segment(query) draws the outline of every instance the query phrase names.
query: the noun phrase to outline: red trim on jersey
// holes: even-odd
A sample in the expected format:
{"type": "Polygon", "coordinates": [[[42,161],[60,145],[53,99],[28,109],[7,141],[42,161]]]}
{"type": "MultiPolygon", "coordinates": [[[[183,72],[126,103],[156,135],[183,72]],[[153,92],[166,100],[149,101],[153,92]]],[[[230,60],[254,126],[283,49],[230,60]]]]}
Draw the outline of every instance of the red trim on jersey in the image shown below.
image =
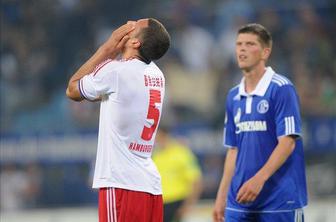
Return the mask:
{"type": "Polygon", "coordinates": [[[104,61],[96,66],[96,69],[95,67],[93,74],[94,72],[93,76],[95,76],[99,70],[105,66],[107,64],[112,61],[114,61],[112,59],[108,59],[104,61]]]}
{"type": "Polygon", "coordinates": [[[163,204],[162,195],[155,195],[148,193],[144,192],[134,191],[117,188],[99,188],[99,222],[163,222],[163,204]]]}

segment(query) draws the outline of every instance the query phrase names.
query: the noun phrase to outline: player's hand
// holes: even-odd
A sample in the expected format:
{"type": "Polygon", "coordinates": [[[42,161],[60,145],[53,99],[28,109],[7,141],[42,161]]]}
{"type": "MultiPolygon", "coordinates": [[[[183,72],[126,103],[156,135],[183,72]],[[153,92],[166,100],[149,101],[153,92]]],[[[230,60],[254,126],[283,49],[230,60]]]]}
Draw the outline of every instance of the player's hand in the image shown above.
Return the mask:
{"type": "Polygon", "coordinates": [[[253,202],[257,197],[262,189],[264,185],[264,181],[258,177],[256,176],[254,176],[244,183],[240,189],[239,190],[236,199],[236,201],[242,204],[245,204],[253,202]]]}
{"type": "Polygon", "coordinates": [[[130,37],[128,34],[135,29],[135,24],[136,22],[129,21],[128,23],[121,26],[113,32],[109,38],[103,45],[103,47],[109,51],[111,55],[112,59],[116,57],[121,51],[126,43],[130,38],[130,37]]]}
{"type": "Polygon", "coordinates": [[[219,200],[217,197],[215,204],[213,212],[213,222],[224,222],[224,211],[225,207],[226,203],[225,205],[225,200],[219,200]]]}

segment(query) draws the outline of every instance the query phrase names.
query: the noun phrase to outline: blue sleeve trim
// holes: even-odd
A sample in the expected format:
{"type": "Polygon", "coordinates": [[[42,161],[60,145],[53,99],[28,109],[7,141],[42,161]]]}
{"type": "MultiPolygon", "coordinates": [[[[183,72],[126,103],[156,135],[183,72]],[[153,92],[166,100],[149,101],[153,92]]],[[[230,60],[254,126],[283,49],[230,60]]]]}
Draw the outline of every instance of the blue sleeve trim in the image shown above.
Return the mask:
{"type": "Polygon", "coordinates": [[[78,81],[78,86],[80,94],[82,97],[83,98],[89,101],[94,102],[94,100],[89,99],[85,92],[84,93],[83,85],[81,81],[83,80],[81,79],[79,80],[78,81]]]}
{"type": "Polygon", "coordinates": [[[82,79],[78,80],[78,87],[81,97],[87,99],[84,94],[83,90],[82,89],[81,80],[82,79]]]}

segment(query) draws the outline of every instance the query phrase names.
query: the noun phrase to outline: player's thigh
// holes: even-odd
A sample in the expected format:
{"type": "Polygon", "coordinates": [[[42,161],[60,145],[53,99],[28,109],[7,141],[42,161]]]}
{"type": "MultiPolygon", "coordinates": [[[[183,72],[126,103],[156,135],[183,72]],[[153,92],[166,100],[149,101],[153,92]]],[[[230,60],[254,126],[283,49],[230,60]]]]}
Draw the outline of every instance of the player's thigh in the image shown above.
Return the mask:
{"type": "Polygon", "coordinates": [[[163,222],[163,204],[162,195],[154,195],[149,193],[115,188],[115,193],[117,212],[117,216],[118,222],[163,222]]]}
{"type": "Polygon", "coordinates": [[[268,221],[277,222],[304,222],[304,217],[303,210],[301,209],[296,209],[298,210],[288,212],[270,213],[262,213],[258,215],[258,221],[263,222],[270,222],[268,221]]]}
{"type": "Polygon", "coordinates": [[[226,210],[225,213],[225,222],[259,222],[256,219],[256,215],[255,213],[241,212],[234,211],[230,210],[226,210]]]}
{"type": "Polygon", "coordinates": [[[153,195],[148,193],[115,188],[101,188],[99,191],[99,222],[116,222],[114,221],[123,222],[163,222],[163,203],[161,195],[153,195]]]}
{"type": "Polygon", "coordinates": [[[99,222],[107,222],[116,221],[117,219],[116,211],[115,196],[115,191],[110,188],[101,188],[99,189],[98,206],[98,210],[99,222]]]}

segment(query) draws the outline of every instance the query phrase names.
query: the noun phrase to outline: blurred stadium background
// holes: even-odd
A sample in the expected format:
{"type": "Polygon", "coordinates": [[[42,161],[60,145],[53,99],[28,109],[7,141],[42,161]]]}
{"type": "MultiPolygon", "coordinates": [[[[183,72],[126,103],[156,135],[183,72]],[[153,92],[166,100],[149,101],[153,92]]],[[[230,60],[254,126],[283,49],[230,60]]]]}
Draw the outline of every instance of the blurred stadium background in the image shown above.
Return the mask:
{"type": "Polygon", "coordinates": [[[270,63],[279,73],[284,73],[295,83],[301,100],[310,205],[306,208],[306,222],[330,222],[336,220],[336,25],[336,2],[332,0],[291,1],[245,0],[129,0],[118,1],[97,0],[1,0],[1,77],[0,89],[1,107],[0,112],[1,138],[0,159],[1,171],[0,184],[1,222],[30,221],[64,222],[71,221],[97,221],[96,204],[97,194],[90,189],[93,163],[95,159],[99,105],[94,103],[76,104],[65,97],[65,87],[70,76],[95,50],[110,34],[114,28],[129,20],[134,20],[144,17],[156,17],[165,24],[172,36],[173,44],[167,56],[158,62],[167,78],[167,93],[162,121],[174,129],[173,133],[187,141],[199,159],[205,182],[201,200],[185,221],[211,221],[211,209],[222,172],[225,153],[221,145],[225,97],[228,89],[238,83],[241,77],[234,60],[234,48],[237,27],[248,22],[257,22],[263,24],[273,33],[274,45],[270,63]]]}

